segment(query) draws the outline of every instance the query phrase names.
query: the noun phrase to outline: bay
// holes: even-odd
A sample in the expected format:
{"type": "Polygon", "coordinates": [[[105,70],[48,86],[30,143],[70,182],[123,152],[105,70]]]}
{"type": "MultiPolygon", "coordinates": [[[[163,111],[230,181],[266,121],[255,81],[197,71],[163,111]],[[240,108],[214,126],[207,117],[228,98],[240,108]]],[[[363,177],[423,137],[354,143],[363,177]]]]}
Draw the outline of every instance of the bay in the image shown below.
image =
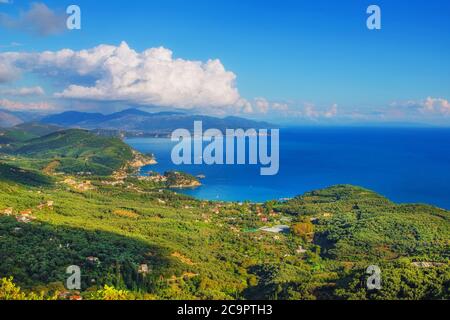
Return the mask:
{"type": "Polygon", "coordinates": [[[261,202],[274,199],[290,198],[305,192],[338,184],[351,184],[367,188],[377,192],[396,202],[407,203],[425,203],[450,209],[450,129],[442,128],[333,128],[312,127],[308,128],[290,128],[280,129],[280,172],[274,176],[260,176],[259,166],[249,165],[174,165],[171,160],[171,151],[175,143],[163,138],[137,138],[125,140],[128,144],[142,152],[155,154],[159,164],[142,168],[143,172],[151,170],[161,172],[172,170],[184,171],[194,175],[204,175],[203,186],[196,189],[183,190],[182,192],[200,199],[228,201],[244,201],[261,202]]]}

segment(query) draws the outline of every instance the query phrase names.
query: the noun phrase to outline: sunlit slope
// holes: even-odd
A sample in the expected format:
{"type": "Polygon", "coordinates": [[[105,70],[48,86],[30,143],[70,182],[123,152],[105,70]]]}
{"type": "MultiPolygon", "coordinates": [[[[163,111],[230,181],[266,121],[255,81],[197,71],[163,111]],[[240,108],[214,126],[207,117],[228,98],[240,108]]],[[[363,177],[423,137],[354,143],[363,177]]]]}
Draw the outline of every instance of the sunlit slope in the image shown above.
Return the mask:
{"type": "Polygon", "coordinates": [[[130,147],[119,139],[102,137],[83,130],[73,129],[68,130],[58,131],[45,136],[18,143],[13,144],[10,148],[5,150],[6,153],[21,157],[43,160],[56,161],[60,161],[57,171],[66,173],[87,172],[99,175],[108,175],[120,168],[128,161],[132,159],[133,155],[130,147]]]}
{"type": "Polygon", "coordinates": [[[339,186],[307,194],[287,203],[274,202],[263,205],[207,202],[199,201],[151,186],[140,185],[138,190],[130,189],[131,183],[139,185],[131,178],[122,186],[103,186],[100,180],[93,179],[94,189],[83,192],[69,189],[65,186],[42,184],[28,187],[7,179],[0,183],[0,208],[13,208],[15,213],[30,210],[36,219],[26,224],[17,222],[13,216],[0,217],[0,252],[4,258],[0,264],[0,277],[13,276],[22,287],[32,289],[61,287],[66,279],[65,268],[73,264],[81,266],[84,273],[83,292],[88,292],[105,284],[134,292],[137,297],[144,298],[147,293],[153,297],[173,299],[315,299],[338,298],[442,298],[448,296],[445,289],[450,279],[448,264],[449,212],[424,205],[397,205],[370,191],[352,186],[339,186]],[[365,288],[365,269],[372,264],[380,265],[384,273],[383,291],[368,293],[365,288]],[[291,234],[274,234],[260,231],[261,226],[287,224],[291,227],[291,234]],[[268,222],[262,222],[261,215],[271,216],[268,222]],[[417,262],[429,263],[430,267],[424,268],[417,262]],[[312,228],[301,228],[308,224],[312,228]]]}

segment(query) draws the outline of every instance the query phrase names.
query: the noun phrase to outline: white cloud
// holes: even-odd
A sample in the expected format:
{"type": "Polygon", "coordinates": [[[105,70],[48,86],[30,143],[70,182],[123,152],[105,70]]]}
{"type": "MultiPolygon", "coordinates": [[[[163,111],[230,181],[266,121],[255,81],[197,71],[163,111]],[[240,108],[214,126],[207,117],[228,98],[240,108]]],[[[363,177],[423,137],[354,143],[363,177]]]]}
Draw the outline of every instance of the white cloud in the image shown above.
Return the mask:
{"type": "Polygon", "coordinates": [[[446,115],[450,115],[450,104],[448,100],[441,98],[436,98],[428,97],[422,104],[422,109],[424,112],[439,113],[446,115]]]}
{"type": "Polygon", "coordinates": [[[333,104],[329,110],[325,111],[323,115],[327,118],[331,118],[336,116],[338,113],[338,106],[337,104],[333,104]]]}
{"type": "Polygon", "coordinates": [[[0,83],[4,83],[13,81],[17,79],[19,77],[20,73],[18,69],[11,65],[2,61],[1,57],[0,60],[0,83]]]}
{"type": "Polygon", "coordinates": [[[304,109],[303,113],[299,113],[302,114],[309,118],[314,118],[319,117],[320,114],[319,113],[316,109],[314,105],[310,103],[306,103],[304,107],[304,109]]]}
{"type": "Polygon", "coordinates": [[[337,104],[333,104],[329,109],[325,110],[321,110],[317,109],[315,105],[311,103],[305,103],[304,106],[303,110],[297,111],[297,115],[313,119],[324,117],[327,118],[332,118],[338,115],[338,106],[337,104]]]}
{"type": "MultiPolygon", "coordinates": [[[[42,3],[35,3],[37,2],[31,4],[30,9],[27,11],[21,12],[17,18],[0,12],[0,26],[10,29],[14,29],[23,31],[42,36],[45,36],[62,33],[66,30],[66,15],[62,12],[55,12],[42,3]]],[[[7,3],[4,0],[3,3],[7,3]]]]}
{"type": "Polygon", "coordinates": [[[87,76],[95,78],[95,83],[89,86],[75,82],[56,94],[58,98],[101,101],[118,101],[145,106],[154,106],[171,107],[189,110],[200,109],[205,112],[216,113],[233,113],[244,112],[248,113],[253,111],[251,103],[241,97],[235,83],[236,76],[233,72],[227,71],[219,60],[209,60],[205,62],[180,59],[173,58],[171,51],[163,47],[148,49],[142,52],[136,52],[123,41],[119,46],[103,45],[87,50],[75,51],[67,49],[54,52],[50,51],[39,53],[23,53],[13,52],[0,54],[0,58],[8,62],[11,66],[19,68],[25,71],[45,75],[51,74],[53,78],[57,78],[68,75],[87,76]]]}
{"type": "Polygon", "coordinates": [[[284,112],[289,110],[289,105],[286,103],[285,103],[276,102],[271,105],[271,107],[272,109],[278,111],[284,111],[284,112]]]}
{"type": "Polygon", "coordinates": [[[281,102],[277,102],[269,101],[265,98],[261,97],[259,97],[254,99],[251,103],[253,107],[252,109],[254,113],[269,114],[267,113],[274,112],[287,112],[289,109],[289,104],[281,102]]]}
{"type": "Polygon", "coordinates": [[[49,111],[54,110],[56,109],[54,105],[50,103],[46,102],[25,102],[13,101],[6,99],[0,99],[0,107],[7,110],[14,111],[49,111]]]}
{"type": "Polygon", "coordinates": [[[264,98],[255,98],[254,104],[259,112],[264,114],[268,112],[270,107],[270,103],[264,98]]]}
{"type": "Polygon", "coordinates": [[[279,119],[283,119],[299,121],[299,120],[314,121],[318,121],[326,119],[336,118],[338,116],[342,116],[342,113],[338,112],[338,105],[334,104],[327,108],[321,107],[317,107],[314,103],[306,102],[301,103],[292,101],[286,102],[270,102],[263,98],[258,98],[253,100],[253,105],[255,105],[257,111],[266,116],[279,119]]]}
{"type": "Polygon", "coordinates": [[[417,111],[423,114],[427,114],[431,115],[433,114],[446,115],[450,115],[450,103],[447,99],[439,98],[427,97],[426,99],[418,101],[416,100],[412,100],[400,102],[395,102],[391,103],[391,107],[396,108],[407,109],[406,111],[410,110],[417,111]]]}
{"type": "Polygon", "coordinates": [[[14,96],[41,96],[45,94],[45,91],[39,86],[35,86],[37,87],[27,87],[8,89],[0,89],[0,94],[14,96]]]}

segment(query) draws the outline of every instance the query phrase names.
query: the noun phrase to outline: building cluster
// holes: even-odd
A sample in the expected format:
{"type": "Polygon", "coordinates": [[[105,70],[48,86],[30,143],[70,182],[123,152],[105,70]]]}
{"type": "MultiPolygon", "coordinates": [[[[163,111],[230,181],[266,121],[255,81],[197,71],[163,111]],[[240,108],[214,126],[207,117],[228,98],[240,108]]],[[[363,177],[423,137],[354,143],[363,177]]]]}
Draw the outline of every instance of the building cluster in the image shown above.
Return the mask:
{"type": "MultiPolygon", "coordinates": [[[[36,220],[36,218],[33,214],[33,209],[28,209],[16,212],[13,207],[11,207],[3,209],[4,210],[0,211],[0,215],[9,216],[15,216],[17,222],[22,223],[30,223],[35,220],[36,220]]],[[[48,209],[52,210],[55,202],[50,200],[40,204],[35,208],[38,210],[48,209]]]]}
{"type": "Polygon", "coordinates": [[[95,188],[89,180],[81,182],[75,180],[70,178],[68,178],[63,181],[66,185],[68,185],[74,189],[81,192],[85,192],[90,190],[94,190],[95,188]]]}

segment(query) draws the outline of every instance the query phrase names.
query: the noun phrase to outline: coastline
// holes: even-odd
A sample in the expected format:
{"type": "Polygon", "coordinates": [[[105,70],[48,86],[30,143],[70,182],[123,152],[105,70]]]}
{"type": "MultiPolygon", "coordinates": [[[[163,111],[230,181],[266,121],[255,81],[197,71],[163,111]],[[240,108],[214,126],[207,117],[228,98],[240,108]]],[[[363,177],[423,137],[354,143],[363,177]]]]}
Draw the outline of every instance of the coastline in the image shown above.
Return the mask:
{"type": "Polygon", "coordinates": [[[253,166],[200,166],[188,165],[176,166],[172,164],[170,155],[173,145],[170,140],[149,138],[128,139],[124,141],[139,151],[157,154],[157,163],[156,170],[160,172],[175,170],[187,172],[193,175],[205,174],[207,178],[202,182],[203,187],[192,190],[188,189],[184,193],[199,199],[206,200],[266,202],[275,199],[291,198],[301,193],[341,184],[347,184],[361,186],[384,195],[397,203],[425,203],[441,208],[450,209],[450,201],[447,182],[450,178],[447,159],[442,156],[442,150],[449,149],[450,130],[397,129],[323,128],[295,128],[285,130],[280,145],[280,173],[274,177],[261,177],[253,166]]]}
{"type": "Polygon", "coordinates": [[[143,174],[143,168],[150,166],[153,166],[158,164],[155,154],[150,157],[145,155],[140,152],[133,149],[134,158],[129,165],[135,170],[139,177],[140,181],[148,181],[160,183],[168,183],[165,187],[167,189],[176,189],[180,190],[185,189],[194,189],[203,185],[200,181],[201,178],[182,172],[174,171],[168,171],[163,173],[159,172],[150,171],[148,172],[152,174],[143,174]]]}

